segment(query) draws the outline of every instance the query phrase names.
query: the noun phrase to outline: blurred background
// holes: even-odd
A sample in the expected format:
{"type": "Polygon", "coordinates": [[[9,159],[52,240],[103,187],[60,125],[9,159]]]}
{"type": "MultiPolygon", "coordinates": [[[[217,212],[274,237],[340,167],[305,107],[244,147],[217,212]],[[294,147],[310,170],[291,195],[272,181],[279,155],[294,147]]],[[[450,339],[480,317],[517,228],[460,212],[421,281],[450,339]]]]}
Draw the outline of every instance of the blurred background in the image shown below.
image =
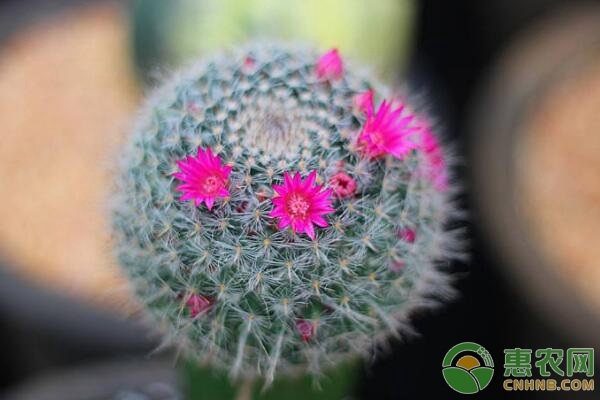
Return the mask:
{"type": "Polygon", "coordinates": [[[105,208],[112,160],[145,93],[176,67],[210,51],[258,37],[313,42],[324,48],[338,46],[343,54],[369,64],[390,83],[407,85],[430,99],[430,111],[440,122],[444,137],[455,146],[462,162],[456,173],[466,189],[460,201],[468,211],[470,261],[454,266],[460,298],[439,310],[413,316],[420,335],[395,344],[373,363],[362,367],[351,388],[355,399],[462,398],[445,384],[441,372],[441,360],[449,348],[462,341],[474,341],[488,348],[495,360],[497,377],[480,397],[493,400],[512,396],[525,399],[598,398],[595,393],[505,393],[501,384],[504,348],[593,347],[600,345],[600,1],[517,0],[381,0],[376,2],[327,0],[282,1],[278,0],[178,0],[166,1],[0,0],[0,371],[0,399],[181,399],[189,390],[169,350],[153,355],[160,341],[138,321],[139,310],[113,260],[105,208]]]}

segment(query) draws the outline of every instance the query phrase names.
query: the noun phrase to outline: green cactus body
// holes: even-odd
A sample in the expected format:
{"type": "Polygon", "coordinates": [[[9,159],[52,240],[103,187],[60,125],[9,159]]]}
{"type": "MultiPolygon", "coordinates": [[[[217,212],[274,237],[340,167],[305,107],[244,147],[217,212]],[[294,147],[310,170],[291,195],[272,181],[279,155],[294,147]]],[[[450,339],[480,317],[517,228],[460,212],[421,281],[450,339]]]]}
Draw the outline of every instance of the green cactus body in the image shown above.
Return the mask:
{"type": "Polygon", "coordinates": [[[150,99],[123,154],[112,210],[118,257],[152,320],[161,323],[166,339],[176,344],[184,354],[230,371],[233,376],[264,376],[270,382],[277,372],[306,371],[317,374],[326,366],[352,356],[368,354],[385,338],[410,332],[409,313],[416,308],[433,305],[452,294],[449,278],[440,262],[457,255],[456,236],[443,227],[453,212],[450,190],[437,189],[426,172],[426,151],[412,150],[402,159],[389,156],[374,158],[362,157],[355,139],[366,119],[353,100],[357,94],[372,88],[377,98],[388,96],[388,89],[347,65],[340,79],[320,79],[314,71],[319,55],[310,49],[274,44],[256,44],[216,55],[176,76],[150,99]],[[343,170],[356,186],[350,195],[332,197],[333,212],[326,215],[326,227],[316,227],[314,239],[288,228],[280,229],[272,216],[274,184],[281,184],[285,171],[299,172],[304,177],[316,170],[318,183],[327,188],[333,176],[343,170]],[[211,209],[181,199],[177,189],[177,162],[200,148],[210,148],[232,170],[227,183],[230,196],[217,200],[211,209]]]}

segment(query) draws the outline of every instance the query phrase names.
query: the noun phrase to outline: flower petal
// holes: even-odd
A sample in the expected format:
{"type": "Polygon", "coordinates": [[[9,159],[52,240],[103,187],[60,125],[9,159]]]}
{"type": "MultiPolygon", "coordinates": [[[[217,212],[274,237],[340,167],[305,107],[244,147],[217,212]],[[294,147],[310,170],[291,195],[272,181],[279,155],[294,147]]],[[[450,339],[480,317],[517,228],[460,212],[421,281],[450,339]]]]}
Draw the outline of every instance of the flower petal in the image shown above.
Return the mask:
{"type": "Polygon", "coordinates": [[[301,175],[298,171],[292,175],[286,171],[284,174],[284,186],[274,185],[271,187],[279,196],[270,199],[274,206],[270,214],[271,217],[279,218],[278,225],[279,229],[290,226],[293,231],[297,233],[306,233],[309,237],[314,238],[315,234],[313,222],[320,227],[325,227],[329,225],[323,216],[334,211],[331,197],[333,193],[332,189],[323,189],[322,185],[315,185],[317,175],[317,171],[313,169],[303,181],[301,175]]]}
{"type": "Polygon", "coordinates": [[[176,190],[182,193],[180,201],[192,200],[198,208],[204,202],[209,210],[213,207],[214,203],[217,198],[223,198],[230,195],[227,185],[229,176],[233,168],[228,165],[223,166],[220,157],[213,155],[211,147],[204,148],[198,147],[196,156],[189,155],[181,160],[175,162],[180,170],[172,175],[183,183],[177,186],[176,190]]]}

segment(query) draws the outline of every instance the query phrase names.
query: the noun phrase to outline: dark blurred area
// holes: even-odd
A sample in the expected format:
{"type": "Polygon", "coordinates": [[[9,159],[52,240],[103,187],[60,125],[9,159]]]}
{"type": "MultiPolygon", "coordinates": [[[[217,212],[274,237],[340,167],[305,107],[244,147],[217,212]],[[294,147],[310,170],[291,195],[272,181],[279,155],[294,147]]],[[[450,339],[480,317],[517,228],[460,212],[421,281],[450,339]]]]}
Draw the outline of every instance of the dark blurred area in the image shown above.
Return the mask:
{"type": "MultiPolygon", "coordinates": [[[[373,368],[366,373],[367,379],[362,391],[364,398],[392,399],[411,398],[430,398],[457,399],[466,397],[450,391],[441,378],[439,357],[457,342],[473,341],[483,345],[495,356],[496,365],[502,367],[503,350],[517,347],[532,349],[586,346],[575,333],[579,329],[584,329],[589,320],[582,320],[575,326],[563,321],[563,329],[556,329],[559,324],[550,323],[531,302],[527,294],[520,291],[498,250],[484,233],[481,212],[475,204],[478,189],[473,182],[472,168],[482,167],[466,163],[459,173],[466,183],[464,203],[470,212],[469,223],[471,259],[468,265],[456,266],[466,272],[464,279],[459,279],[457,286],[461,293],[460,299],[432,315],[416,317],[421,337],[411,341],[409,346],[398,344],[390,356],[376,362],[373,368]]],[[[555,0],[514,1],[510,0],[486,1],[469,0],[449,2],[424,0],[420,2],[419,32],[415,52],[416,63],[412,72],[424,81],[428,80],[439,102],[447,132],[459,145],[461,155],[466,155],[471,143],[471,123],[476,117],[472,115],[479,93],[481,83],[492,70],[502,53],[517,36],[538,20],[568,5],[573,5],[578,2],[555,0]]],[[[597,398],[595,393],[507,393],[498,381],[477,396],[487,399],[500,399],[509,398],[530,399],[597,398]]],[[[500,375],[503,371],[496,368],[496,374],[500,375]]]]}
{"type": "MultiPolygon", "coordinates": [[[[527,29],[546,16],[578,2],[571,0],[458,0],[452,1],[422,0],[417,2],[412,43],[406,55],[398,58],[410,60],[397,69],[404,71],[414,88],[423,88],[433,99],[432,113],[437,116],[449,141],[455,144],[462,163],[457,173],[466,187],[460,201],[469,212],[468,222],[470,261],[454,265],[459,298],[435,311],[416,315],[415,322],[419,335],[402,343],[394,343],[390,351],[365,368],[358,389],[360,399],[457,399],[466,397],[452,391],[442,379],[441,365],[444,354],[458,342],[471,341],[484,345],[494,357],[497,372],[491,385],[477,396],[487,399],[527,399],[598,398],[597,392],[586,393],[518,392],[508,393],[502,388],[503,350],[517,347],[529,349],[583,347],[593,347],[600,341],[588,342],[587,338],[600,333],[578,334],[598,326],[589,319],[579,319],[579,324],[552,316],[552,310],[542,310],[539,299],[531,299],[525,285],[518,283],[520,275],[506,264],[510,262],[486,225],[486,214],[478,204],[479,187],[474,182],[473,169],[483,167],[472,163],[471,153],[477,151],[472,144],[474,113],[482,96],[482,88],[507,48],[527,29]]],[[[0,342],[2,346],[0,361],[0,392],[30,381],[33,377],[56,370],[117,359],[133,360],[146,358],[154,346],[153,338],[147,338],[141,327],[111,317],[114,306],[125,302],[99,301],[100,307],[88,307],[90,298],[85,298],[80,310],[69,298],[49,299],[38,284],[23,284],[27,291],[20,291],[22,278],[4,273],[0,274],[0,342]],[[62,315],[54,319],[47,316],[58,312],[57,305],[64,307],[73,318],[62,315]],[[58,326],[79,326],[80,332],[62,332],[58,326]]],[[[97,72],[87,77],[107,77],[102,84],[114,88],[111,103],[119,102],[129,112],[135,110],[145,77],[131,77],[122,70],[127,68],[118,63],[105,66],[111,73],[97,72]],[[125,86],[133,88],[123,95],[120,90],[125,86]]],[[[10,21],[14,28],[0,27],[0,35],[13,35],[20,23],[28,20],[27,13],[35,8],[37,13],[51,13],[54,8],[96,2],[0,0],[0,21],[10,21]]],[[[111,39],[106,42],[107,54],[122,54],[121,42],[111,39]]],[[[109,273],[97,278],[106,284],[121,283],[109,273]]],[[[110,38],[131,34],[132,30],[117,28],[110,38]]],[[[33,264],[43,256],[22,257],[19,262],[33,264]]],[[[143,61],[149,69],[156,67],[145,52],[143,61]]],[[[101,145],[109,148],[118,142],[117,138],[101,145]]],[[[9,67],[0,66],[0,80],[9,67]]],[[[79,221],[83,216],[69,214],[68,218],[79,221]]],[[[99,114],[91,117],[105,121],[106,115],[99,114]]],[[[75,286],[75,280],[57,284],[75,286]]],[[[103,41],[95,36],[89,40],[95,43],[103,41]]],[[[95,248],[89,251],[92,258],[99,250],[95,248]]],[[[118,129],[111,125],[103,125],[102,129],[118,129]]],[[[23,246],[20,251],[29,254],[29,247],[23,246]]],[[[95,289],[91,284],[86,287],[87,293],[95,289]]],[[[102,223],[89,225],[92,231],[102,223]]],[[[96,23],[92,16],[87,26],[96,23]]],[[[74,97],[80,99],[83,95],[74,92],[74,97]]],[[[8,89],[0,83],[0,91],[8,89]]],[[[9,188],[1,186],[0,193],[9,188]]],[[[86,84],[86,91],[94,90],[86,84]]],[[[59,272],[60,266],[51,271],[59,272]]],[[[28,67],[27,72],[36,73],[28,67]]]]}

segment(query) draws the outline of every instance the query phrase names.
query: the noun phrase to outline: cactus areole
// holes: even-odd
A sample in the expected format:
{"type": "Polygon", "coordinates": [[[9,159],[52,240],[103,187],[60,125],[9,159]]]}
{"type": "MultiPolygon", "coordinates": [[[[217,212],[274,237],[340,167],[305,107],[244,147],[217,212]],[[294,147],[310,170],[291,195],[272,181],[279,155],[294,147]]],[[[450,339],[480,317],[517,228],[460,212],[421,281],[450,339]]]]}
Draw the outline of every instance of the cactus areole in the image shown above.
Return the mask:
{"type": "Polygon", "coordinates": [[[269,382],[279,373],[298,371],[319,374],[323,368],[350,357],[370,354],[381,340],[410,331],[409,313],[416,308],[437,304],[453,292],[445,263],[457,253],[455,234],[444,227],[454,211],[447,167],[447,155],[426,119],[400,94],[396,94],[347,62],[337,51],[322,52],[279,44],[253,44],[210,57],[176,76],[149,99],[122,154],[111,210],[118,258],[151,319],[184,354],[229,371],[232,376],[261,376],[269,382]]]}

